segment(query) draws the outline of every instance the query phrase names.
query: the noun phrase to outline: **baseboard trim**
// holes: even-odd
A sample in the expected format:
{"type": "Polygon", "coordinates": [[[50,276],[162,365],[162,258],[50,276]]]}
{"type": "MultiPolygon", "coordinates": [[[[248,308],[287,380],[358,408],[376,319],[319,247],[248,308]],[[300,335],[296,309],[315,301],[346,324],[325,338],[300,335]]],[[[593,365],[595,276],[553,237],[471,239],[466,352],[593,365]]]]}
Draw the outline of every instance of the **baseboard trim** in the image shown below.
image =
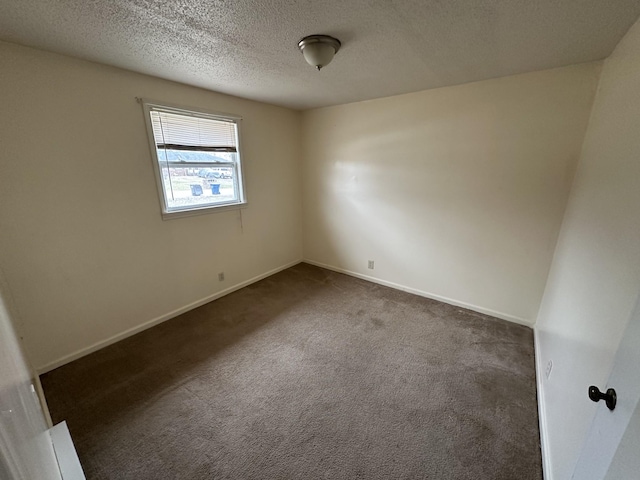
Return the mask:
{"type": "Polygon", "coordinates": [[[548,441],[546,412],[544,402],[544,389],[543,382],[545,367],[541,363],[541,358],[539,342],[539,336],[538,329],[534,326],[534,339],[535,359],[536,377],[537,399],[539,421],[540,439],[543,476],[543,480],[553,480],[550,462],[548,441]]]}
{"type": "Polygon", "coordinates": [[[365,280],[392,288],[413,294],[470,310],[522,325],[532,328],[535,322],[529,320],[508,314],[460,301],[439,295],[417,289],[363,274],[308,259],[303,259],[302,262],[365,280]]]}
{"type": "Polygon", "coordinates": [[[36,368],[37,374],[43,374],[96,351],[154,326],[231,293],[300,263],[303,260],[296,260],[251,278],[247,280],[198,300],[124,331],[120,333],[64,356],[56,360],[36,368]]]}

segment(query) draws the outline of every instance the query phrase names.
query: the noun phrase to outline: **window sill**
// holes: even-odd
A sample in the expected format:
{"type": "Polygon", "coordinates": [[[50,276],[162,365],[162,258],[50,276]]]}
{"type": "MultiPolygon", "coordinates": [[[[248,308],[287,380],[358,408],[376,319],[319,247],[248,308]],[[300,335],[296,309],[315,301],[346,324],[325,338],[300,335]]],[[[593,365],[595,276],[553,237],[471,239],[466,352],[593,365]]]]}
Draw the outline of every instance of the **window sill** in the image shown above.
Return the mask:
{"type": "Polygon", "coordinates": [[[216,213],[247,208],[248,203],[246,202],[232,204],[216,206],[209,206],[201,208],[196,208],[187,210],[183,210],[168,212],[162,212],[162,220],[171,220],[179,218],[216,213]]]}

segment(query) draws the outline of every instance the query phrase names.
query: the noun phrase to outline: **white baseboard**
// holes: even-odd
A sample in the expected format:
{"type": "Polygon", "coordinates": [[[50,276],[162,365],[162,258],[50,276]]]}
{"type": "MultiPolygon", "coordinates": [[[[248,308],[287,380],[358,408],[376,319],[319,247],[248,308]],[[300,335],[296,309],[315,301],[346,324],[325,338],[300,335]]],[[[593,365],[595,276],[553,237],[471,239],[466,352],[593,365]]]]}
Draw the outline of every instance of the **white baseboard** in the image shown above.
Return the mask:
{"type": "Polygon", "coordinates": [[[106,339],[97,342],[89,346],[55,360],[44,365],[36,368],[37,374],[42,374],[94,352],[100,349],[124,339],[191,310],[238,290],[263,279],[300,263],[303,260],[297,260],[271,270],[201,299],[138,325],[106,339]]]}
{"type": "Polygon", "coordinates": [[[529,320],[512,315],[471,304],[406,286],[355,272],[303,258],[302,262],[306,263],[337,272],[345,274],[372,282],[427,298],[467,309],[529,327],[533,327],[534,321],[529,320]]]}
{"type": "Polygon", "coordinates": [[[538,329],[534,326],[534,337],[535,357],[536,377],[537,399],[539,422],[543,477],[544,480],[553,480],[552,472],[550,462],[548,441],[547,428],[547,423],[544,399],[544,388],[543,383],[545,368],[541,363],[542,361],[540,351],[538,329]]]}

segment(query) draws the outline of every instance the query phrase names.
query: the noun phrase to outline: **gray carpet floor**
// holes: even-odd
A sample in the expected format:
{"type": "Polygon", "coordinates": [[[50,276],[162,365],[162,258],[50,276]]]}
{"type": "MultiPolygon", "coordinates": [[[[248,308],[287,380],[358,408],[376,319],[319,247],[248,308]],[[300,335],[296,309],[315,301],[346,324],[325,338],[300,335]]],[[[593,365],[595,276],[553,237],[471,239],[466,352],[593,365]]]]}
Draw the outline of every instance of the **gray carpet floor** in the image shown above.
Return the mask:
{"type": "Polygon", "coordinates": [[[54,423],[66,419],[88,479],[481,479],[538,480],[542,478],[536,398],[532,331],[525,327],[301,263],[282,272],[41,376],[54,423]]]}

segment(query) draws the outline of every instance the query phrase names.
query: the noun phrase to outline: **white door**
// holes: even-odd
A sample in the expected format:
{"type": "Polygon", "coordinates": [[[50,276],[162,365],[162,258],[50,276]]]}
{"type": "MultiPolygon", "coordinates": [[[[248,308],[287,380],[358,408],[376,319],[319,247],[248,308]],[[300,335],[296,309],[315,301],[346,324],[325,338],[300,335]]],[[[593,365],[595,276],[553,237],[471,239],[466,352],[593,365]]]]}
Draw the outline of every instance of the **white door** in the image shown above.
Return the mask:
{"type": "MultiPolygon", "coordinates": [[[[616,389],[617,401],[614,411],[609,410],[604,401],[600,401],[588,435],[573,473],[572,478],[576,480],[625,480],[640,477],[640,410],[639,406],[640,394],[640,298],[639,298],[617,351],[607,385],[598,386],[602,392],[610,388],[616,389]]],[[[585,400],[587,397],[587,389],[585,388],[585,400]]]]}
{"type": "Polygon", "coordinates": [[[59,480],[61,476],[41,406],[31,382],[31,375],[23,356],[6,307],[0,294],[0,479],[5,480],[59,480]]]}

